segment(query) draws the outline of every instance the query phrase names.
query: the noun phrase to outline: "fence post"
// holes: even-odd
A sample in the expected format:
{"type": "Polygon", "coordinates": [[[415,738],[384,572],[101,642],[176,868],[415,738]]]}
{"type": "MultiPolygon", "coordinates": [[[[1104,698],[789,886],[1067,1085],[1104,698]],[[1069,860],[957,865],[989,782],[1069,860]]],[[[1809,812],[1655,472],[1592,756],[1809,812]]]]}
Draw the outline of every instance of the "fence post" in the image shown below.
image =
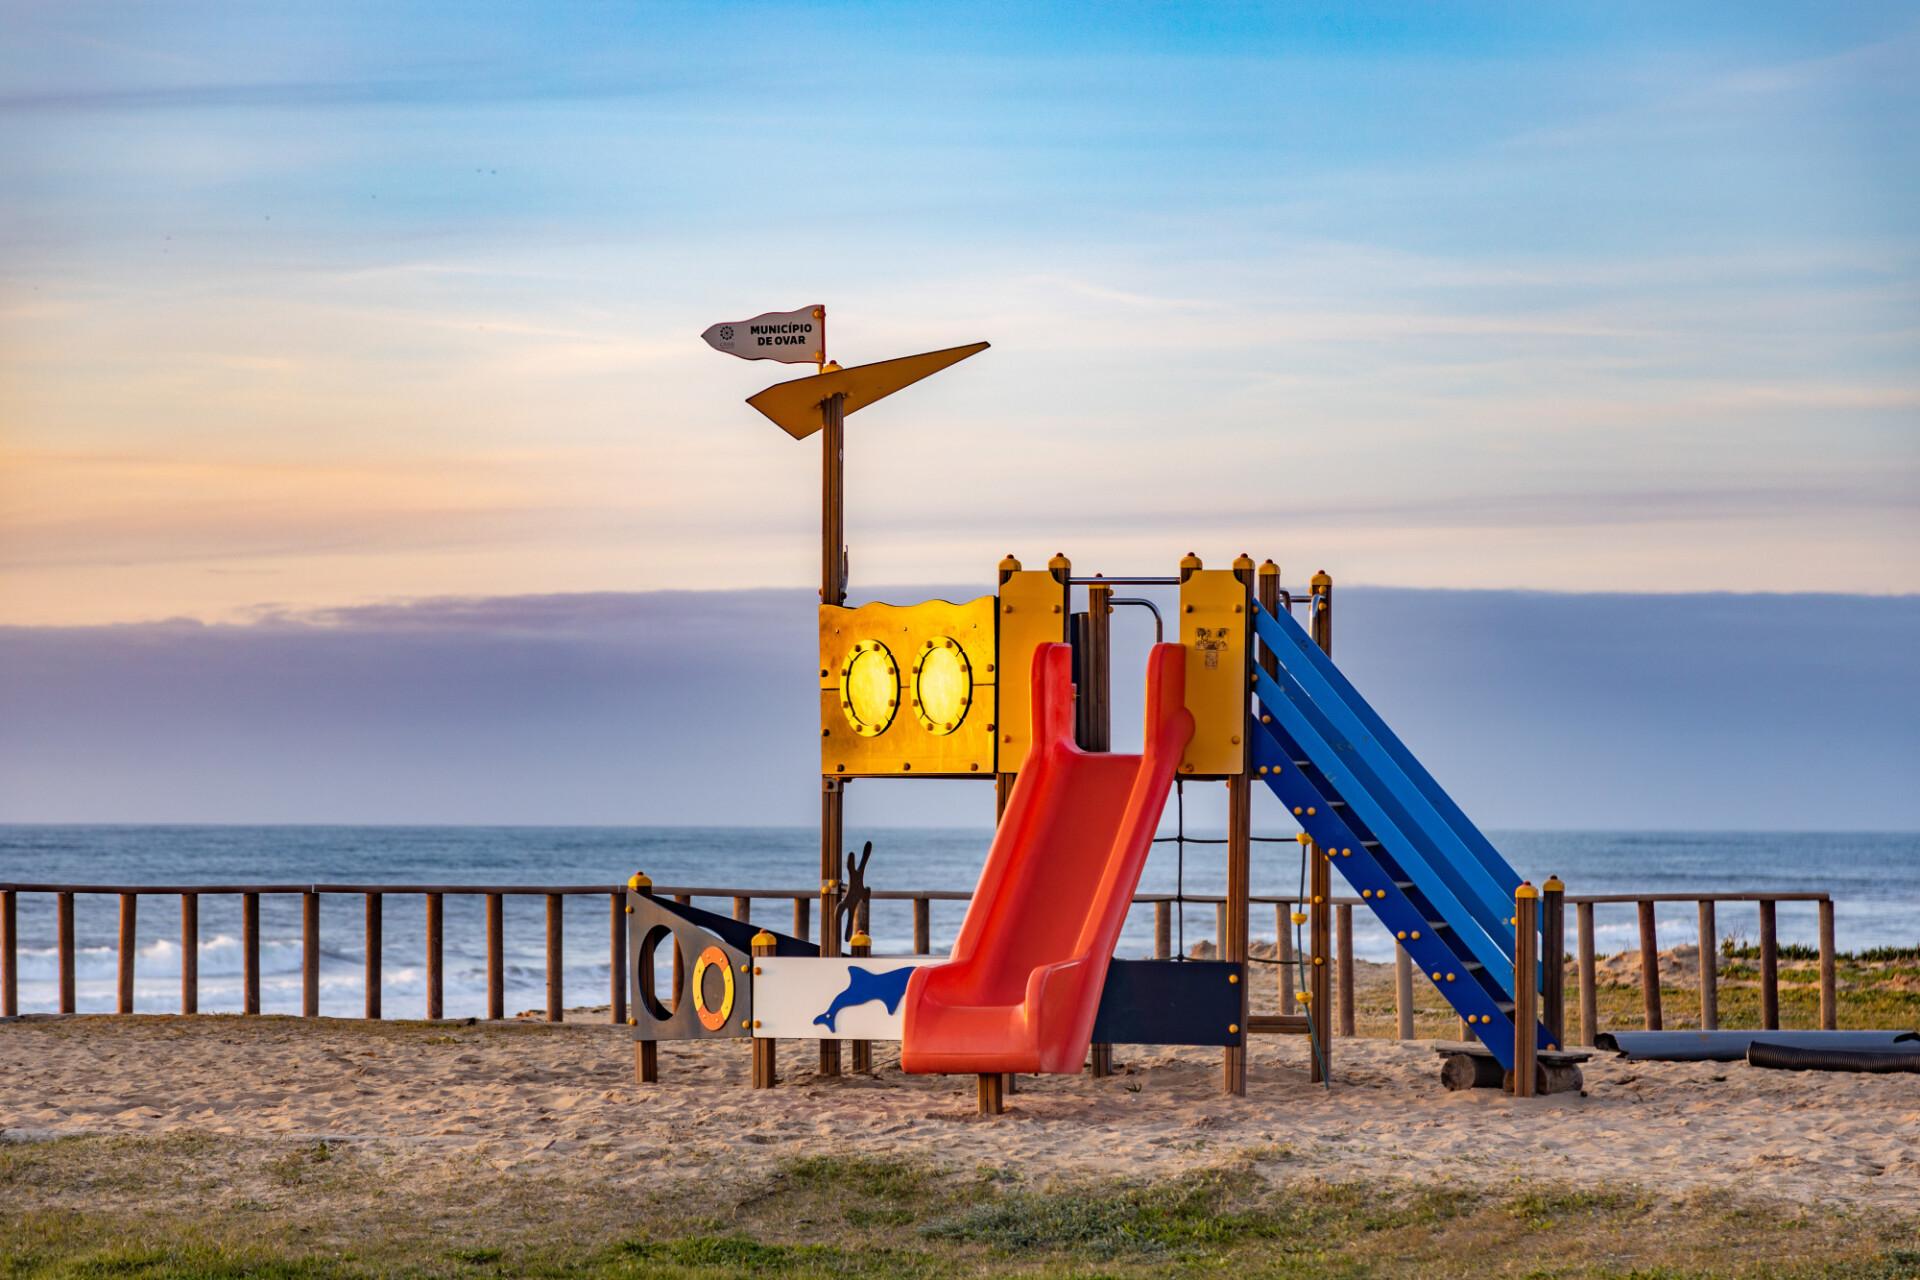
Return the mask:
{"type": "Polygon", "coordinates": [[[1405,1042],[1415,1039],[1415,1022],[1413,1002],[1413,987],[1411,957],[1402,944],[1395,943],[1395,988],[1398,1037],[1405,1042]]]}
{"type": "Polygon", "coordinates": [[[736,921],[744,923],[751,923],[752,898],[744,896],[735,896],[733,900],[733,917],[736,921]]]}
{"type": "Polygon", "coordinates": [[[320,920],[320,894],[309,889],[303,895],[303,1016],[312,1018],[319,1016],[320,920]]]}
{"type": "Polygon", "coordinates": [[[486,896],[486,925],[488,1009],[488,1020],[504,1019],[503,904],[503,895],[489,892],[486,896]]]}
{"type": "Polygon", "coordinates": [[[1818,902],[1820,959],[1820,1027],[1824,1030],[1834,1030],[1837,1026],[1837,1003],[1836,958],[1834,931],[1834,906],[1832,900],[1824,898],[1818,902]]]}
{"type": "Polygon", "coordinates": [[[57,897],[57,910],[59,989],[60,1012],[70,1014],[76,1012],[74,894],[70,892],[60,892],[57,897]]]}
{"type": "Polygon", "coordinates": [[[1717,962],[1717,940],[1716,905],[1712,899],[1703,899],[1698,904],[1699,928],[1699,984],[1702,1030],[1718,1030],[1717,962]]]}
{"type": "Polygon", "coordinates": [[[1167,901],[1157,901],[1153,904],[1154,916],[1155,959],[1171,959],[1172,943],[1172,903],[1167,901]]]}
{"type": "Polygon", "coordinates": [[[260,987],[260,935],[259,894],[250,892],[242,894],[243,934],[243,1013],[258,1016],[261,1010],[260,987]]]}
{"type": "Polygon", "coordinates": [[[120,896],[118,964],[118,1014],[130,1014],[134,1012],[134,970],[137,951],[137,894],[122,892],[120,896]]]}
{"type": "MultiPolygon", "coordinates": [[[[809,941],[811,928],[811,901],[809,897],[796,895],[793,900],[793,936],[802,941],[809,941]]],[[[916,921],[918,917],[918,903],[916,903],[916,921]]]]}
{"type": "Polygon", "coordinates": [[[1597,1004],[1594,908],[1591,902],[1577,903],[1579,995],[1581,1012],[1581,1035],[1580,1044],[1584,1047],[1594,1047],[1597,1034],[1597,1004]]]}
{"type": "Polygon", "coordinates": [[[1513,1093],[1517,1098],[1535,1096],[1539,972],[1536,953],[1539,900],[1538,890],[1524,880],[1515,894],[1514,996],[1513,1093]]]}
{"type": "Polygon", "coordinates": [[[365,989],[365,1017],[369,1020],[380,1020],[382,1015],[383,894],[369,891],[365,894],[366,930],[365,989]]]}
{"type": "Polygon", "coordinates": [[[1345,903],[1338,905],[1336,916],[1337,926],[1339,1034],[1344,1037],[1355,1036],[1354,962],[1353,951],[1353,906],[1345,903]]]}
{"type": "Polygon", "coordinates": [[[181,997],[183,1014],[198,1014],[198,954],[199,944],[198,893],[182,893],[181,898],[181,916],[182,924],[181,997]]]}
{"type": "Polygon", "coordinates": [[[1767,1030],[1779,1030],[1778,991],[1778,966],[1776,928],[1776,902],[1765,898],[1759,905],[1761,1000],[1762,1004],[1762,1029],[1767,1030]]]}
{"type": "Polygon", "coordinates": [[[18,957],[17,892],[13,890],[0,891],[0,1016],[18,1017],[18,957]]]}
{"type": "Polygon", "coordinates": [[[931,955],[930,928],[930,900],[926,898],[914,898],[913,903],[913,946],[915,955],[931,955]]]}
{"type": "Polygon", "coordinates": [[[1637,901],[1640,942],[1640,954],[1643,985],[1643,1005],[1646,1030],[1662,1030],[1663,1026],[1655,913],[1654,903],[1646,898],[1637,901]]]}
{"type": "Polygon", "coordinates": [[[625,1025],[627,1021],[626,996],[627,946],[624,895],[616,890],[611,894],[610,955],[610,1022],[614,1025],[625,1025]]]}
{"type": "Polygon", "coordinates": [[[444,1017],[443,954],[443,895],[429,892],[426,896],[426,1018],[436,1020],[444,1017]]]}
{"type": "Polygon", "coordinates": [[[1551,876],[1542,884],[1539,902],[1540,916],[1542,1020],[1549,1033],[1551,1049],[1559,1050],[1565,1048],[1565,885],[1555,876],[1551,876]]]}
{"type": "Polygon", "coordinates": [[[563,917],[564,895],[549,893],[546,898],[546,1022],[564,1022],[563,917]]]}
{"type": "MultiPolygon", "coordinates": [[[[751,1041],[751,1087],[758,1089],[771,1089],[777,1082],[777,1042],[774,1038],[755,1035],[751,1041]]],[[[751,952],[755,960],[776,953],[777,939],[770,933],[762,929],[751,939],[751,952]]],[[[861,1049],[870,1049],[868,1042],[855,1041],[854,1070],[864,1070],[861,1060],[861,1049]]],[[[855,943],[866,935],[856,935],[855,943]]],[[[854,954],[862,953],[856,944],[854,954]]],[[[754,1030],[758,1030],[757,1019],[754,1030]]]]}

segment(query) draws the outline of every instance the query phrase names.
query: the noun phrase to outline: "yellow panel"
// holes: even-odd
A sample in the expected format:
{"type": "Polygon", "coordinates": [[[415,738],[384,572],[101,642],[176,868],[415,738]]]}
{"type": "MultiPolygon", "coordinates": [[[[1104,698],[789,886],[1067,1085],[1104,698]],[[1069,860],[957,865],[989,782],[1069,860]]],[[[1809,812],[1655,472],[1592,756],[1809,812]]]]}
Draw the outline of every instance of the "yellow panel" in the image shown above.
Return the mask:
{"type": "Polygon", "coordinates": [[[1067,638],[1068,616],[1068,587],[1055,579],[1050,570],[1013,572],[999,590],[999,663],[1004,676],[999,687],[998,770],[1005,773],[1018,773],[1031,742],[1031,675],[1034,651],[1040,644],[1064,642],[1067,638]]]}
{"type": "Polygon", "coordinates": [[[1186,648],[1186,706],[1195,718],[1195,731],[1179,769],[1183,776],[1215,776],[1237,774],[1245,770],[1246,749],[1244,740],[1249,703],[1249,592],[1229,570],[1195,570],[1180,587],[1180,641],[1186,648]]]}
{"type": "Polygon", "coordinates": [[[936,600],[908,606],[872,604],[855,609],[823,605],[819,610],[821,772],[837,776],[993,776],[996,703],[995,598],[984,597],[961,605],[936,600]]]}
{"type": "Polygon", "coordinates": [[[843,369],[778,383],[749,398],[747,402],[797,439],[805,438],[823,427],[819,405],[834,394],[844,394],[843,413],[849,414],[989,347],[988,342],[978,343],[843,369]]]}

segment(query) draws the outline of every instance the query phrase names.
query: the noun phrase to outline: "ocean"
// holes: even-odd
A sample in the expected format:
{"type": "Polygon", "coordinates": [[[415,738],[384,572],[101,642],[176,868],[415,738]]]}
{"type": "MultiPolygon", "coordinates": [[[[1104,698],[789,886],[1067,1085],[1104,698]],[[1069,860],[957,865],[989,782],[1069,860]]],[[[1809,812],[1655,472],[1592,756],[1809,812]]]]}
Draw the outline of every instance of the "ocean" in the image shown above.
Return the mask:
{"type": "MultiPolygon", "coordinates": [[[[101,884],[284,883],[613,884],[642,869],[658,883],[753,889],[807,889],[818,885],[816,836],[811,828],[196,826],[12,826],[0,826],[0,882],[101,884]]],[[[1920,833],[1563,832],[1506,831],[1488,835],[1520,873],[1537,883],[1557,873],[1572,893],[1824,891],[1834,895],[1840,949],[1920,943],[1920,833]]],[[[849,847],[874,841],[868,882],[877,889],[971,890],[991,839],[989,830],[849,829],[849,847]]],[[[363,1008],[364,916],[358,895],[328,895],[321,906],[321,1010],[328,1015],[359,1016],[363,1008]]],[[[395,896],[384,902],[382,1011],[401,1019],[425,1014],[424,909],[420,897],[395,896]]],[[[135,1009],[145,1012],[179,1011],[179,899],[169,896],[140,900],[135,1009]]],[[[451,896],[445,902],[445,1013],[452,1018],[485,1014],[483,899],[451,896]]],[[[210,895],[200,900],[200,1010],[239,1011],[241,998],[240,900],[210,895]]],[[[603,1005],[609,989],[609,901],[576,897],[566,905],[565,997],[568,1005],[603,1005]]],[[[116,1003],[117,898],[85,895],[76,901],[78,1009],[111,1012],[116,1003]]],[[[262,1011],[297,1014],[300,1007],[300,899],[289,895],[262,897],[262,1011]]],[[[544,901],[528,897],[505,900],[507,1012],[544,1007],[544,901]]],[[[54,898],[24,893],[19,900],[21,1010],[57,1010],[54,898]]],[[[1218,844],[1159,845],[1148,863],[1142,891],[1217,894],[1224,888],[1224,852],[1218,844]]],[[[1290,842],[1255,845],[1254,894],[1297,893],[1302,880],[1298,847],[1290,842]]],[[[910,950],[910,904],[880,901],[872,909],[876,954],[910,950]]],[[[1597,907],[1597,944],[1603,953],[1638,946],[1634,908],[1597,907]]],[[[1779,906],[1780,941],[1812,944],[1818,939],[1813,904],[1779,906]]],[[[1659,910],[1661,945],[1695,942],[1698,922],[1691,902],[1659,910]]],[[[1391,958],[1392,941],[1366,912],[1356,912],[1356,953],[1376,961],[1391,958]]],[[[1130,914],[1118,954],[1151,955],[1153,914],[1143,906],[1130,914]]],[[[1757,910],[1750,904],[1721,904],[1717,924],[1723,936],[1757,938],[1757,910]]],[[[1214,937],[1214,908],[1195,903],[1179,921],[1186,945],[1214,937]]],[[[952,944],[965,904],[933,903],[934,949],[952,944]]],[[[782,931],[791,926],[787,902],[756,904],[756,919],[782,931]]],[[[1275,937],[1274,909],[1255,906],[1253,937],[1275,937]]]]}

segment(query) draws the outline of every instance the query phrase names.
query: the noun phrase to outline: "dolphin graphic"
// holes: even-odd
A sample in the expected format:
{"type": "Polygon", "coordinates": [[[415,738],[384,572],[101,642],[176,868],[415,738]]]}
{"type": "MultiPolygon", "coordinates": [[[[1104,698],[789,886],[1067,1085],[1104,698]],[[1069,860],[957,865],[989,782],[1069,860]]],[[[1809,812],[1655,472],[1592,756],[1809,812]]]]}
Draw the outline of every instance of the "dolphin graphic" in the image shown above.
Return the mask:
{"type": "Polygon", "coordinates": [[[827,1011],[813,1020],[816,1025],[824,1025],[830,1033],[835,1030],[835,1021],[839,1012],[846,1008],[876,1001],[883,1002],[889,1015],[896,1013],[915,966],[909,966],[877,974],[859,966],[850,966],[848,972],[849,981],[846,989],[834,997],[827,1011]]]}

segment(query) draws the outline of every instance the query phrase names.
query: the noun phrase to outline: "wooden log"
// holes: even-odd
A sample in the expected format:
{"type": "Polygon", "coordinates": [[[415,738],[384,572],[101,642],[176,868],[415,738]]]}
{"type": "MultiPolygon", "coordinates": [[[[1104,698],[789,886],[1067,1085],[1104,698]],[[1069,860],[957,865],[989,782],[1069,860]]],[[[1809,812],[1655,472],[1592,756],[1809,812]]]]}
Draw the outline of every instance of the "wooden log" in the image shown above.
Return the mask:
{"type": "Polygon", "coordinates": [[[1539,893],[1530,883],[1523,881],[1516,891],[1514,920],[1515,938],[1513,957],[1513,1056],[1512,1091],[1518,1097],[1534,1097],[1538,1026],[1539,973],[1537,951],[1539,893]]]}
{"type": "Polygon", "coordinates": [[[1824,1031],[1837,1029],[1837,989],[1836,954],[1834,932],[1834,907],[1831,900],[1822,900],[1818,905],[1820,961],[1820,1026],[1824,1031]]]}
{"type": "Polygon", "coordinates": [[[1701,1029],[1706,1030],[1718,1029],[1717,963],[1718,959],[1716,905],[1712,899],[1703,899],[1698,904],[1699,932],[1699,991],[1701,1007],[1701,1029]]]}
{"type": "Polygon", "coordinates": [[[59,1012],[71,1014],[76,1011],[74,893],[63,890],[57,897],[57,931],[59,1012]]]}
{"type": "Polygon", "coordinates": [[[243,936],[243,1014],[259,1016],[261,1009],[260,926],[259,895],[256,891],[242,894],[243,936]]]}
{"type": "Polygon", "coordinates": [[[1472,1089],[1502,1087],[1506,1073],[1498,1061],[1488,1054],[1454,1053],[1443,1060],[1441,1071],[1441,1082],[1448,1091],[1463,1091],[1472,1089]]]}
{"type": "Polygon", "coordinates": [[[489,892],[486,896],[486,955],[488,1020],[504,1019],[503,900],[503,895],[489,892]]]}
{"type": "MultiPolygon", "coordinates": [[[[777,1042],[774,1038],[755,1035],[751,1040],[751,1087],[758,1089],[771,1089],[777,1084],[777,1042]]],[[[755,959],[773,955],[777,947],[777,941],[772,934],[763,930],[752,938],[750,949],[755,959]]],[[[864,1068],[860,1062],[859,1047],[869,1047],[866,1042],[856,1041],[854,1069],[858,1071],[870,1069],[870,1059],[864,1068]]],[[[855,954],[864,954],[856,950],[855,954]]]]}
{"type": "Polygon", "coordinates": [[[426,1018],[439,1019],[444,1017],[443,924],[443,894],[430,892],[426,897],[426,1018]]]}
{"type": "Polygon", "coordinates": [[[1776,902],[1770,899],[1763,899],[1759,904],[1761,1002],[1762,1030],[1779,1030],[1778,987],[1778,963],[1776,929],[1776,902]]]}
{"type": "Polygon", "coordinates": [[[1415,1016],[1413,998],[1413,980],[1410,954],[1397,942],[1395,948],[1395,992],[1398,1037],[1405,1042],[1415,1039],[1415,1016]]]}
{"type": "Polygon", "coordinates": [[[623,893],[611,893],[610,954],[610,1022],[614,1025],[624,1025],[628,1022],[627,1005],[627,983],[628,975],[626,907],[623,893]]]}
{"type": "Polygon", "coordinates": [[[319,1014],[320,966],[320,894],[309,890],[303,894],[303,1017],[317,1018],[319,1014]]]}
{"type": "Polygon", "coordinates": [[[366,950],[364,987],[365,1019],[378,1020],[382,1018],[383,902],[383,894],[379,892],[366,892],[365,899],[366,950]]]}
{"type": "Polygon", "coordinates": [[[1637,903],[1640,944],[1640,958],[1643,983],[1643,1003],[1646,1030],[1662,1030],[1663,1025],[1654,902],[1641,898],[1637,903]]]}
{"type": "Polygon", "coordinates": [[[17,891],[4,889],[0,894],[0,1016],[17,1017],[19,1013],[18,988],[18,936],[17,891]]]}
{"type": "Polygon", "coordinates": [[[1593,904],[1589,902],[1577,903],[1578,961],[1579,996],[1581,1013],[1581,1045],[1590,1047],[1594,1046],[1598,1031],[1597,1000],[1597,982],[1593,904]]]}
{"type": "MultiPolygon", "coordinates": [[[[1575,1092],[1584,1087],[1584,1076],[1579,1066],[1569,1063],[1553,1063],[1537,1060],[1534,1065],[1533,1084],[1531,1092],[1525,1096],[1542,1096],[1556,1093],[1575,1092]]],[[[1502,1088],[1509,1093],[1514,1093],[1515,1071],[1510,1070],[1502,1073],[1502,1088]]]]}
{"type": "Polygon", "coordinates": [[[135,961],[137,954],[137,924],[138,894],[122,892],[120,898],[118,953],[118,990],[117,1013],[131,1015],[134,1011],[134,993],[135,961]]]}
{"type": "Polygon", "coordinates": [[[181,893],[181,991],[182,1013],[189,1015],[198,1013],[198,976],[199,944],[198,893],[181,893]]]}
{"type": "Polygon", "coordinates": [[[1565,885],[1556,877],[1551,876],[1541,886],[1540,917],[1542,1022],[1549,1034],[1551,1049],[1558,1050],[1565,1048],[1565,885]]]}
{"type": "Polygon", "coordinates": [[[916,955],[931,955],[930,924],[930,899],[923,897],[916,897],[913,901],[913,917],[912,921],[913,939],[913,950],[916,955]]]}
{"type": "Polygon", "coordinates": [[[1339,904],[1336,911],[1337,931],[1338,975],[1339,1036],[1352,1037],[1356,1034],[1353,941],[1353,908],[1351,904],[1339,904]]]}
{"type": "Polygon", "coordinates": [[[564,971],[563,967],[564,895],[551,893],[546,895],[546,998],[545,1021],[555,1023],[564,1022],[564,971]]]}

